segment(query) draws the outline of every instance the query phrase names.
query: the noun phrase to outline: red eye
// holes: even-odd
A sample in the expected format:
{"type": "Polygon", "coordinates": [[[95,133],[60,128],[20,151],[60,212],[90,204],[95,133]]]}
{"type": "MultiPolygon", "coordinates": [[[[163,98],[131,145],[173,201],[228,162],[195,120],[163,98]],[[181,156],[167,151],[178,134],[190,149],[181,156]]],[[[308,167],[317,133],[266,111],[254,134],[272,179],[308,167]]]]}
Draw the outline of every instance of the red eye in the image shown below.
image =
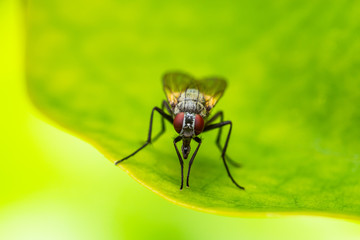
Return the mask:
{"type": "Polygon", "coordinates": [[[185,113],[181,112],[177,114],[174,119],[173,124],[176,131],[176,132],[180,133],[182,129],[183,125],[184,114],[185,113]]]}
{"type": "Polygon", "coordinates": [[[195,119],[195,133],[196,135],[200,134],[203,130],[204,126],[204,121],[202,117],[198,114],[196,114],[195,119]]]}

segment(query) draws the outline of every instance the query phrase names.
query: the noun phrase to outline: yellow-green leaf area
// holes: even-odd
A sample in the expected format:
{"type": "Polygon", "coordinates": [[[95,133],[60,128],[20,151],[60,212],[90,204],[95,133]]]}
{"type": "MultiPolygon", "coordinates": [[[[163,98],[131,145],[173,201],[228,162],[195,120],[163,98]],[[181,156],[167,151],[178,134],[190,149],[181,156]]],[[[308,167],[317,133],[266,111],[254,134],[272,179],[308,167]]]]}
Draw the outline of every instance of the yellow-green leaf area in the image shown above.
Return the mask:
{"type": "MultiPolygon", "coordinates": [[[[167,123],[166,132],[161,138],[121,164],[121,168],[154,192],[181,205],[206,211],[235,215],[275,213],[310,214],[358,218],[360,214],[360,41],[360,3],[355,1],[258,1],[195,1],[176,2],[166,1],[118,1],[112,0],[84,2],[63,0],[48,1],[32,0],[27,5],[28,36],[27,41],[27,77],[29,93],[34,104],[54,122],[92,144],[113,162],[130,154],[142,145],[147,137],[151,110],[165,99],[160,78],[168,70],[183,70],[200,78],[210,75],[227,77],[228,87],[213,112],[224,110],[226,120],[233,121],[233,129],[227,153],[233,159],[241,163],[241,169],[230,165],[233,176],[247,191],[238,190],[228,178],[215,142],[216,131],[202,134],[203,143],[193,164],[190,179],[190,188],[180,191],[180,166],[173,144],[176,133],[172,125],[167,123]]],[[[160,130],[160,115],[154,115],[154,135],[160,130]]],[[[68,146],[58,146],[65,151],[68,146]]]]}

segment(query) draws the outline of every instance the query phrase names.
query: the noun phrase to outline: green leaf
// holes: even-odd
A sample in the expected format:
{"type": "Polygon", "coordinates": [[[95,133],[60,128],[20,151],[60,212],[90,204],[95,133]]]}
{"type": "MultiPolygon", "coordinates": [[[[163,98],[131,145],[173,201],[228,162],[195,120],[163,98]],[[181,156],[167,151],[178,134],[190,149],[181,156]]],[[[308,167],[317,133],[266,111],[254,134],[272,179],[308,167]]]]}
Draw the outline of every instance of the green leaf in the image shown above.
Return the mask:
{"type": "MultiPolygon", "coordinates": [[[[54,121],[92,144],[113,162],[130,154],[146,141],[151,110],[165,99],[160,79],[163,73],[173,69],[183,70],[198,77],[220,75],[227,78],[229,87],[213,111],[224,110],[226,120],[233,121],[233,129],[227,153],[233,159],[241,163],[241,169],[230,165],[233,176],[247,191],[237,189],[228,177],[215,144],[216,132],[202,133],[203,143],[193,164],[190,180],[190,189],[180,190],[180,167],[173,144],[176,133],[170,124],[166,125],[167,131],[161,138],[120,165],[131,176],[154,192],[175,203],[195,209],[239,216],[277,213],[327,215],[349,218],[360,218],[360,107],[360,43],[360,7],[359,2],[297,1],[226,2],[193,2],[173,3],[166,1],[153,1],[119,2],[112,0],[82,4],[76,1],[34,1],[29,2],[28,17],[27,64],[28,88],[31,98],[37,107],[54,121]]],[[[160,116],[154,115],[154,136],[160,129],[160,116]]],[[[68,146],[58,146],[65,151],[68,146]]]]}

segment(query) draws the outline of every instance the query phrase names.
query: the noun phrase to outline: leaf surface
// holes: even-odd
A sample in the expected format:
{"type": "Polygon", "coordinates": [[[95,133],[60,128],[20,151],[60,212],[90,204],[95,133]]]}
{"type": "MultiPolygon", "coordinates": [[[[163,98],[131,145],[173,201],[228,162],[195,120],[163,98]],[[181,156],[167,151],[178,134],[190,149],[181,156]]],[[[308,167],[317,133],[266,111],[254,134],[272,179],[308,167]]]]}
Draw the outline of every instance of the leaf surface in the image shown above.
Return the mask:
{"type": "MultiPolygon", "coordinates": [[[[213,112],[224,110],[226,120],[233,121],[233,129],[227,153],[233,159],[241,163],[241,169],[230,165],[233,176],[247,191],[237,190],[228,177],[215,144],[216,132],[202,133],[203,143],[193,164],[190,180],[190,188],[180,191],[180,166],[172,143],[176,133],[170,124],[166,125],[167,131],[160,139],[121,164],[121,168],[154,192],[180,205],[212,212],[234,215],[281,213],[326,215],[358,218],[360,214],[360,107],[360,43],[359,4],[321,1],[315,4],[311,1],[290,2],[286,1],[263,1],[259,3],[204,2],[172,3],[165,1],[152,1],[120,2],[109,0],[84,4],[76,1],[46,1],[32,0],[28,5],[27,74],[28,90],[35,105],[55,122],[92,144],[113,162],[130,154],[145,142],[152,108],[160,105],[165,96],[162,90],[161,75],[168,70],[183,70],[199,78],[211,75],[218,75],[228,78],[228,87],[213,112]]],[[[160,130],[160,116],[154,115],[154,135],[160,130]]],[[[58,146],[65,151],[67,146],[58,146]]]]}

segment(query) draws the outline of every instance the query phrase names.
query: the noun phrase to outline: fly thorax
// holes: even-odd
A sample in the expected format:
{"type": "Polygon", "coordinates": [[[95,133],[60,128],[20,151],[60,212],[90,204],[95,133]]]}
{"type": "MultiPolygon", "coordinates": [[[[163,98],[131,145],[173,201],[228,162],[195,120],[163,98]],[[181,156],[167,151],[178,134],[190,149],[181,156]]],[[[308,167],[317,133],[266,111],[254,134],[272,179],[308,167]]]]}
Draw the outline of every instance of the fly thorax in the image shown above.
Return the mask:
{"type": "Polygon", "coordinates": [[[181,129],[180,135],[186,137],[191,137],[195,135],[194,129],[195,123],[195,115],[196,114],[192,113],[185,112],[184,115],[182,130],[181,129]]]}

